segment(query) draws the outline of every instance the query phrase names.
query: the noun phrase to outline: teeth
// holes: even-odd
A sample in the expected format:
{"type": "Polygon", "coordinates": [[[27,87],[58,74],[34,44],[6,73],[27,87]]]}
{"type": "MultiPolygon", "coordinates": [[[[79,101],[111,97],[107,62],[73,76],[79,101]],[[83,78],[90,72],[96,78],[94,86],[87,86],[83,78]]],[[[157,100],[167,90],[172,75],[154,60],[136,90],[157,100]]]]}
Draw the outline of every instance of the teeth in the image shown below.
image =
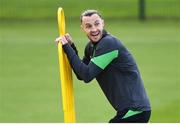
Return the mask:
{"type": "Polygon", "coordinates": [[[94,34],[93,33],[90,35],[95,36],[99,34],[100,33],[98,32],[94,34]]]}

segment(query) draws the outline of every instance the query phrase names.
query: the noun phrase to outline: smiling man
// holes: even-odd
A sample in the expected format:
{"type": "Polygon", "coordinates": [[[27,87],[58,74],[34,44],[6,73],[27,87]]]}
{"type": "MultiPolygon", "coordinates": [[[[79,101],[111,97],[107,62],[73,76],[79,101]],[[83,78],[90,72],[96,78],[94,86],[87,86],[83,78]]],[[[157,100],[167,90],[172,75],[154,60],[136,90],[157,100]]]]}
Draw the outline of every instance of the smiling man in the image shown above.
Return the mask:
{"type": "Polygon", "coordinates": [[[55,42],[58,43],[60,42],[63,46],[63,48],[76,75],[79,80],[82,80],[87,83],[91,81],[92,79],[96,78],[96,79],[109,102],[117,112],[116,116],[109,121],[110,123],[131,122],[141,122],[145,123],[148,122],[151,114],[151,109],[148,97],[145,90],[137,65],[131,54],[127,49],[122,43],[122,42],[115,37],[108,33],[104,29],[104,21],[102,17],[98,11],[94,10],[88,10],[83,12],[80,18],[81,20],[81,27],[89,39],[90,40],[85,47],[84,56],[82,60],[78,57],[76,48],[74,44],[70,35],[68,34],[65,35],[56,39],[55,42]]]}
{"type": "Polygon", "coordinates": [[[81,19],[81,25],[82,23],[81,27],[83,30],[87,35],[89,39],[93,42],[97,42],[102,38],[103,34],[104,21],[103,21],[98,13],[97,14],[93,14],[90,16],[91,13],[87,13],[89,12],[87,11],[86,13],[82,14],[81,19]],[[87,15],[89,14],[89,16],[87,15]]]}

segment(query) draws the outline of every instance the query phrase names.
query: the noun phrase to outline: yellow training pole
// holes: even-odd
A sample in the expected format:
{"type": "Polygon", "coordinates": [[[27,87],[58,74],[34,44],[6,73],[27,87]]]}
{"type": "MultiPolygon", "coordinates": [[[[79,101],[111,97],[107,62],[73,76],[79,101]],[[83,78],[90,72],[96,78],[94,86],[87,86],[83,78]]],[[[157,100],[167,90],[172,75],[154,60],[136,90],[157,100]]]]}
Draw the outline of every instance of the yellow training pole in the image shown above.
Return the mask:
{"type": "MultiPolygon", "coordinates": [[[[58,47],[59,60],[60,66],[60,78],[61,82],[62,98],[63,105],[64,117],[64,122],[67,123],[75,123],[75,110],[74,101],[73,88],[72,77],[72,73],[70,65],[66,55],[65,54],[63,50],[61,42],[60,44],[59,42],[58,47]]],[[[64,12],[62,8],[58,8],[58,24],[59,32],[60,36],[63,36],[65,33],[65,21],[64,12]]]]}

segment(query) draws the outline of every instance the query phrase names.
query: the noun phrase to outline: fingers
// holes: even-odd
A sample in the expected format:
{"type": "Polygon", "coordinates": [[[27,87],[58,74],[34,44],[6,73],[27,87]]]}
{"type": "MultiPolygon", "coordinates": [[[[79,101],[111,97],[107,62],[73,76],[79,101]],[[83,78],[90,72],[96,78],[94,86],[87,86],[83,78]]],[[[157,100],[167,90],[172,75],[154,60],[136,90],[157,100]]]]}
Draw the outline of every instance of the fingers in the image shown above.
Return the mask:
{"type": "Polygon", "coordinates": [[[59,37],[55,39],[55,43],[57,46],[59,42],[63,45],[67,44],[68,42],[65,36],[61,36],[63,37],[59,37]]]}
{"type": "Polygon", "coordinates": [[[68,41],[71,45],[73,41],[72,40],[71,36],[67,33],[64,35],[67,41],[68,41]]]}
{"type": "Polygon", "coordinates": [[[65,44],[68,43],[72,44],[73,42],[71,36],[67,33],[63,36],[59,37],[55,39],[55,43],[57,46],[59,42],[62,43],[63,46],[65,44]]]}
{"type": "Polygon", "coordinates": [[[57,47],[59,42],[60,42],[61,38],[62,37],[59,37],[55,39],[55,43],[57,47]]]}
{"type": "Polygon", "coordinates": [[[60,40],[63,46],[64,45],[68,43],[68,42],[65,36],[63,36],[61,40],[60,40]]]}

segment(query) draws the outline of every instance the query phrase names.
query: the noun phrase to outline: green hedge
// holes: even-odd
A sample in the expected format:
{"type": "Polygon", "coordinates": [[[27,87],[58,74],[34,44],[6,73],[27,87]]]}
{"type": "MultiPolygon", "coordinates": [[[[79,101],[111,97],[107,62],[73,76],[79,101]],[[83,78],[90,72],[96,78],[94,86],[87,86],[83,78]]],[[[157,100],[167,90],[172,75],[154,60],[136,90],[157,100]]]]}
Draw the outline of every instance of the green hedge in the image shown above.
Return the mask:
{"type": "MultiPolygon", "coordinates": [[[[82,0],[75,0],[77,1],[71,0],[0,0],[0,19],[51,19],[56,18],[56,12],[58,7],[63,7],[65,11],[65,15],[69,18],[79,18],[80,13],[84,10],[89,9],[96,9],[100,11],[106,19],[107,18],[138,18],[138,14],[139,8],[138,9],[139,0],[92,0],[88,1],[82,0]]],[[[160,17],[171,18],[180,18],[180,1],[178,0],[146,0],[146,11],[147,17],[160,17]]]]}

